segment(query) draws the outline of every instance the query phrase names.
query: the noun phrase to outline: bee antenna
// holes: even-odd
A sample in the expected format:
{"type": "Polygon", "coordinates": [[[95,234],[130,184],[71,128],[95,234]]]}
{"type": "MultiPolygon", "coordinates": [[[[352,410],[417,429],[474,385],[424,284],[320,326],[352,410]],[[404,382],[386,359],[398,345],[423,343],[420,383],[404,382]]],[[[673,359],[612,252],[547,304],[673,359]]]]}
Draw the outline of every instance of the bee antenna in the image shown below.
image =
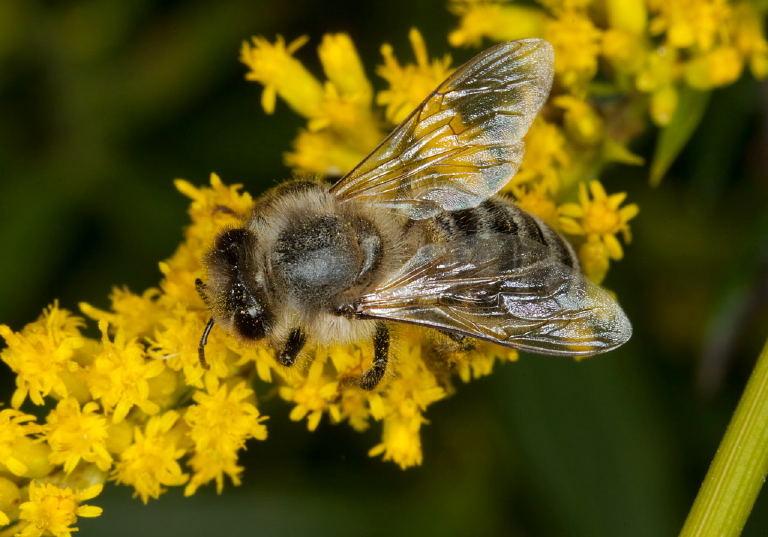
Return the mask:
{"type": "Polygon", "coordinates": [[[205,346],[206,346],[209,334],[215,322],[213,318],[210,318],[205,328],[198,347],[198,353],[200,364],[205,370],[209,370],[210,367],[206,360],[205,355],[205,346]]]}

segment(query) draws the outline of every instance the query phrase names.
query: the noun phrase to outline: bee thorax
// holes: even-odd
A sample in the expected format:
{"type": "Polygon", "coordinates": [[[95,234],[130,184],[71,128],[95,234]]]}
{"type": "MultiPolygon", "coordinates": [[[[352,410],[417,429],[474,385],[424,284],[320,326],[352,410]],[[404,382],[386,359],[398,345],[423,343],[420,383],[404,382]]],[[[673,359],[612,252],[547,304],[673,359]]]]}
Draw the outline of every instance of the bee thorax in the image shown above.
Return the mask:
{"type": "Polygon", "coordinates": [[[318,306],[331,298],[360,284],[365,275],[378,263],[380,240],[363,222],[357,222],[335,214],[326,214],[308,218],[283,229],[276,242],[272,262],[273,276],[282,283],[282,287],[289,295],[305,304],[318,306]]]}

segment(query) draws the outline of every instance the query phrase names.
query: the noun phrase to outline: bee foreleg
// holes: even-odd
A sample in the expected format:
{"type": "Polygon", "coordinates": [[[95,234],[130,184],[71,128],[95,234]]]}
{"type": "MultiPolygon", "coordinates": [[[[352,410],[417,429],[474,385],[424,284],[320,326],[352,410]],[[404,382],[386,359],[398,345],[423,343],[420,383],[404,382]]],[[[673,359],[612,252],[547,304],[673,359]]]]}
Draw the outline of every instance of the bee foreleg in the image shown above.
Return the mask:
{"type": "Polygon", "coordinates": [[[278,355],[278,362],[284,366],[291,366],[296,360],[300,352],[305,345],[307,340],[306,335],[298,328],[291,331],[285,344],[282,350],[278,355]]]}
{"type": "Polygon", "coordinates": [[[203,301],[210,309],[210,300],[207,291],[207,286],[199,277],[195,281],[195,286],[196,290],[203,301]]]}
{"type": "Polygon", "coordinates": [[[231,208],[224,205],[218,204],[213,207],[213,213],[221,213],[236,216],[241,218],[244,216],[231,208]]]}
{"type": "Polygon", "coordinates": [[[360,387],[365,390],[372,390],[379,384],[386,370],[388,362],[389,344],[390,338],[388,329],[385,323],[379,322],[376,327],[376,331],[373,338],[374,348],[374,357],[373,362],[370,368],[363,372],[359,382],[360,387]]]}

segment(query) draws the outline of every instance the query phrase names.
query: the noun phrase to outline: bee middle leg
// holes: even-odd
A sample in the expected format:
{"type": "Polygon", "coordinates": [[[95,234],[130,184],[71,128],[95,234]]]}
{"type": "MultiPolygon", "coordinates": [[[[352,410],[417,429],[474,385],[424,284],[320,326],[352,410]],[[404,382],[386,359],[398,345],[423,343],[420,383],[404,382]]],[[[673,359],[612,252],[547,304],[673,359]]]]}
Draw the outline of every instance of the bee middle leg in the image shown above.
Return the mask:
{"type": "Polygon", "coordinates": [[[300,352],[306,344],[307,339],[306,335],[298,328],[291,331],[282,349],[278,354],[277,359],[280,364],[284,366],[290,366],[294,364],[300,352]]]}
{"type": "Polygon", "coordinates": [[[443,344],[443,351],[454,352],[466,352],[475,350],[477,341],[473,338],[447,331],[439,330],[437,331],[449,338],[447,342],[443,344]]]}
{"type": "Polygon", "coordinates": [[[386,370],[388,362],[389,348],[390,338],[389,331],[385,323],[381,322],[376,324],[376,329],[373,340],[374,346],[374,355],[373,362],[370,368],[363,372],[359,380],[359,386],[363,389],[369,391],[374,389],[380,382],[386,370]]]}
{"type": "Polygon", "coordinates": [[[433,372],[442,372],[448,374],[455,370],[457,364],[466,362],[468,355],[477,349],[477,340],[470,337],[443,330],[438,330],[433,335],[431,352],[429,352],[427,359],[427,364],[433,372]]]}

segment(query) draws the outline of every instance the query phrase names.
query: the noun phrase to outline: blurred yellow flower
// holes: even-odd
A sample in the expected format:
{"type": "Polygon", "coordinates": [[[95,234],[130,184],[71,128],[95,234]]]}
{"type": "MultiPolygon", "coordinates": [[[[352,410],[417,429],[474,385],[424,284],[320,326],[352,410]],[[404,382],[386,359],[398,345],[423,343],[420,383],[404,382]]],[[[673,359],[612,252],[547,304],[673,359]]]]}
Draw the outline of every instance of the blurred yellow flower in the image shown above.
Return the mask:
{"type": "Polygon", "coordinates": [[[313,132],[309,131],[301,131],[293,142],[293,151],[285,154],[285,161],[286,165],[297,171],[304,173],[339,176],[353,168],[368,152],[340,143],[339,137],[330,131],[313,132]]]}
{"type": "Polygon", "coordinates": [[[486,0],[449,0],[449,9],[455,14],[460,17],[458,29],[449,33],[448,40],[452,46],[479,46],[483,37],[487,37],[496,42],[520,39],[537,35],[542,35],[546,14],[538,8],[522,5],[514,5],[504,0],[496,2],[490,2],[486,0]]]}
{"type": "Polygon", "coordinates": [[[742,57],[736,48],[729,46],[721,46],[710,50],[688,61],[685,68],[685,80],[690,87],[701,90],[709,89],[734,82],[741,74],[743,64],[742,57]]]}
{"type": "Polygon", "coordinates": [[[43,397],[52,393],[59,397],[67,397],[68,391],[66,384],[60,376],[60,372],[77,370],[79,366],[74,360],[76,351],[87,343],[79,331],[84,325],[83,319],[74,316],[67,310],[60,309],[55,303],[44,311],[37,321],[26,326],[21,333],[13,332],[7,325],[0,325],[0,334],[5,340],[8,346],[0,352],[0,357],[16,375],[17,388],[12,399],[12,407],[19,408],[28,395],[36,405],[44,405],[43,397]]]}
{"type": "Polygon", "coordinates": [[[398,381],[389,383],[388,389],[370,406],[374,418],[383,420],[382,442],[369,451],[370,456],[383,455],[383,460],[391,460],[404,469],[411,466],[421,464],[422,456],[419,432],[422,424],[426,422],[423,413],[429,405],[444,398],[446,394],[444,387],[439,384],[434,374],[430,372],[421,356],[422,347],[419,341],[404,345],[394,371],[398,381]]]}
{"type": "Polygon", "coordinates": [[[60,401],[55,409],[48,414],[44,432],[46,439],[52,450],[49,459],[54,464],[62,464],[66,474],[70,474],[81,460],[95,463],[100,470],[109,471],[113,460],[106,447],[106,439],[108,435],[107,418],[100,413],[98,404],[92,401],[88,403],[81,409],[77,399],[69,398],[60,401]]]}
{"type": "Polygon", "coordinates": [[[574,8],[566,8],[553,19],[548,20],[544,28],[543,37],[552,44],[555,50],[555,72],[561,84],[568,88],[579,88],[591,80],[597,72],[598,58],[601,51],[601,44],[602,32],[586,14],[574,8]]]}
{"type": "Polygon", "coordinates": [[[649,0],[649,4],[655,14],[651,20],[649,30],[652,36],[665,33],[669,45],[676,48],[682,48],[695,47],[702,51],[707,51],[712,48],[723,25],[730,15],[730,7],[725,0],[649,0]]]}
{"type": "Polygon", "coordinates": [[[266,427],[261,423],[267,418],[260,415],[254,404],[254,392],[245,386],[245,382],[241,382],[230,389],[225,385],[220,385],[216,378],[210,375],[206,379],[206,392],[196,391],[194,397],[195,404],[189,407],[184,418],[190,428],[189,435],[194,444],[194,454],[188,463],[195,472],[185,490],[185,495],[191,495],[202,485],[215,479],[217,492],[222,493],[224,473],[228,475],[236,486],[240,484],[239,476],[243,468],[237,465],[238,452],[245,447],[245,441],[250,438],[266,439],[267,435],[266,427]]]}
{"type": "Polygon", "coordinates": [[[362,62],[349,35],[342,33],[326,34],[318,48],[318,54],[328,79],[338,90],[339,94],[352,97],[367,112],[373,96],[372,86],[366,75],[362,62]]]}
{"type": "Polygon", "coordinates": [[[114,328],[122,328],[128,338],[151,335],[155,325],[165,314],[158,302],[162,292],[156,288],[147,289],[140,295],[136,295],[126,288],[119,288],[115,287],[110,296],[111,312],[98,309],[84,302],[79,305],[82,312],[89,317],[96,320],[104,320],[114,328]]]}
{"type": "Polygon", "coordinates": [[[98,484],[81,491],[68,487],[62,488],[50,483],[39,484],[32,480],[29,490],[29,500],[19,506],[19,520],[26,523],[17,535],[21,537],[42,537],[45,533],[58,537],[71,537],[71,532],[79,530],[71,525],[76,522],[77,517],[98,517],[102,512],[102,508],[88,505],[81,505],[79,503],[92,499],[101,493],[103,485],[98,484]]]}
{"type": "MultiPolygon", "coordinates": [[[[638,214],[639,208],[635,203],[620,207],[626,197],[626,193],[607,195],[602,185],[597,181],[590,181],[589,192],[583,183],[579,185],[579,203],[567,203],[560,206],[560,228],[565,233],[584,236],[589,243],[594,243],[587,249],[580,250],[580,258],[586,267],[596,266],[603,267],[601,257],[605,252],[610,259],[619,260],[623,258],[623,249],[615,234],[622,233],[625,242],[630,242],[631,238],[628,222],[638,214]],[[594,249],[600,244],[604,249],[594,249]]],[[[596,268],[585,272],[589,275],[600,274],[596,268]]]]}
{"type": "Polygon", "coordinates": [[[40,426],[34,423],[35,417],[13,409],[1,409],[0,414],[0,469],[4,469],[16,476],[24,476],[29,470],[28,466],[23,462],[23,458],[18,447],[21,440],[40,431],[40,426]]]}
{"type": "Polygon", "coordinates": [[[324,375],[325,361],[319,357],[311,363],[306,378],[299,378],[289,374],[287,378],[288,385],[280,387],[280,396],[287,401],[294,402],[295,405],[290,414],[290,420],[299,421],[306,417],[308,430],[313,431],[317,428],[324,411],[334,404],[338,390],[338,382],[324,375]]]}
{"type": "Polygon", "coordinates": [[[389,44],[383,45],[381,51],[384,58],[384,64],[377,69],[377,73],[389,83],[390,88],[379,92],[376,100],[377,104],[386,106],[385,116],[390,123],[397,124],[403,120],[441,83],[445,80],[451,71],[450,67],[451,59],[449,55],[445,55],[442,59],[429,61],[425,43],[419,31],[414,28],[409,33],[409,37],[416,60],[416,64],[407,64],[402,67],[394,56],[393,49],[389,44]]]}
{"type": "Polygon", "coordinates": [[[552,99],[554,105],[564,110],[563,124],[570,137],[577,145],[590,146],[596,145],[604,140],[605,136],[604,122],[589,103],[570,94],[558,96],[552,99]]]}
{"type": "Polygon", "coordinates": [[[18,507],[21,503],[21,492],[19,488],[14,482],[9,479],[4,477],[0,477],[0,526],[9,524],[12,516],[14,520],[18,518],[18,507]]]}
{"type": "Polygon", "coordinates": [[[187,482],[189,475],[183,472],[178,461],[187,451],[178,444],[178,435],[170,433],[180,417],[176,411],[169,411],[163,414],[151,417],[147,423],[145,430],[135,426],[133,443],[121,453],[113,472],[113,476],[118,483],[124,483],[134,487],[136,495],[140,496],[143,502],[147,503],[150,498],[158,498],[167,486],[178,486],[187,482]]]}
{"type": "Polygon", "coordinates": [[[736,3],[733,7],[733,27],[731,31],[731,37],[736,47],[743,56],[748,59],[750,68],[754,76],[758,79],[764,79],[768,74],[768,43],[765,38],[764,31],[764,17],[753,3],[744,1],[736,3]]]}
{"type": "Polygon", "coordinates": [[[391,417],[384,420],[382,442],[369,450],[369,456],[383,455],[383,460],[390,460],[398,464],[402,469],[421,464],[423,458],[419,432],[423,419],[420,414],[409,418],[404,418],[397,416],[391,417]]]}
{"type": "Polygon", "coordinates": [[[160,409],[158,405],[149,399],[149,385],[148,380],[161,374],[166,366],[161,360],[145,360],[145,348],[135,339],[127,339],[123,330],[118,328],[114,341],[109,339],[106,321],[99,321],[99,328],[102,333],[103,350],[96,356],[88,373],[90,390],[95,400],[99,400],[107,413],[112,414],[112,419],[116,424],[123,420],[135,405],[148,414],[156,414],[160,409]]]}
{"type": "Polygon", "coordinates": [[[266,113],[270,114],[274,112],[276,100],[278,94],[298,113],[306,117],[315,117],[322,108],[323,91],[320,82],[306,70],[300,62],[292,57],[292,54],[307,42],[308,38],[303,36],[286,45],[282,36],[277,36],[276,42],[272,44],[260,37],[253,38],[252,44],[244,43],[241,50],[241,61],[249,67],[250,71],[246,76],[247,80],[257,81],[264,85],[262,96],[262,106],[266,113]]]}
{"type": "Polygon", "coordinates": [[[562,184],[561,173],[564,168],[571,168],[573,156],[569,153],[568,143],[562,131],[561,127],[538,116],[525,138],[526,150],[524,159],[518,172],[511,180],[508,189],[513,190],[514,185],[533,182],[541,182],[549,192],[551,196],[560,191],[562,184]]]}

